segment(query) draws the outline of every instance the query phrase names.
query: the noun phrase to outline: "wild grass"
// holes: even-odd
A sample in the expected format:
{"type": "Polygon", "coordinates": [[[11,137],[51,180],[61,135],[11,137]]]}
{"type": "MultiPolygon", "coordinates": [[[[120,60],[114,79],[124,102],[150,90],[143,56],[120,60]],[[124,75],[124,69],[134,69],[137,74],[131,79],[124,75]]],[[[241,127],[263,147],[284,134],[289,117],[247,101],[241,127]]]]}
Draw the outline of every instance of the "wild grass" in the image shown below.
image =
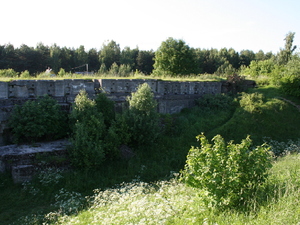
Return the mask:
{"type": "Polygon", "coordinates": [[[142,73],[132,73],[125,75],[127,76],[122,76],[107,74],[101,74],[97,73],[93,74],[84,74],[66,73],[65,75],[61,76],[48,74],[44,73],[41,73],[34,76],[24,78],[20,77],[0,77],[0,81],[4,82],[8,82],[14,80],[52,80],[75,79],[155,79],[159,80],[178,81],[216,81],[225,80],[226,78],[218,75],[212,74],[201,74],[185,76],[162,76],[150,75],[146,75],[142,73]]]}
{"type": "Polygon", "coordinates": [[[59,209],[43,215],[36,214],[23,217],[17,222],[24,224],[55,224],[146,224],[245,224],[298,224],[300,220],[300,179],[298,175],[300,171],[300,153],[294,153],[285,155],[274,162],[268,179],[251,201],[248,210],[231,209],[231,210],[220,211],[204,203],[210,200],[204,191],[189,187],[177,180],[178,174],[174,173],[171,180],[148,183],[137,180],[131,182],[125,183],[103,190],[99,189],[95,189],[93,195],[85,197],[86,206],[83,210],[83,196],[78,193],[66,191],[62,188],[56,197],[54,205],[59,209]]]}

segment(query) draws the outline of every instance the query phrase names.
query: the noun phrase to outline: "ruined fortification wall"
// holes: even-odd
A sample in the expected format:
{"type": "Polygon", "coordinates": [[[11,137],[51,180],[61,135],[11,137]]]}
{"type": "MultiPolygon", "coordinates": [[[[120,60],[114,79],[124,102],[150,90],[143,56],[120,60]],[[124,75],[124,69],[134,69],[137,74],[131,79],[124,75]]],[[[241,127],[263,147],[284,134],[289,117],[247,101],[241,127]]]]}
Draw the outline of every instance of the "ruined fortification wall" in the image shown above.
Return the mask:
{"type": "Polygon", "coordinates": [[[137,79],[132,80],[126,79],[100,79],[90,80],[78,79],[74,80],[70,79],[65,80],[18,80],[7,82],[0,82],[0,145],[3,144],[3,133],[7,127],[7,121],[14,105],[23,104],[26,100],[34,99],[44,95],[49,95],[56,99],[63,106],[68,107],[72,104],[76,96],[80,90],[85,89],[92,99],[98,92],[105,92],[109,98],[116,102],[117,107],[122,108],[126,99],[131,93],[136,91],[138,86],[143,83],[148,83],[152,90],[158,103],[158,113],[175,113],[180,112],[181,109],[194,106],[194,100],[205,94],[215,94],[227,91],[223,82],[181,82],[165,81],[150,79],[149,80],[137,79]]]}

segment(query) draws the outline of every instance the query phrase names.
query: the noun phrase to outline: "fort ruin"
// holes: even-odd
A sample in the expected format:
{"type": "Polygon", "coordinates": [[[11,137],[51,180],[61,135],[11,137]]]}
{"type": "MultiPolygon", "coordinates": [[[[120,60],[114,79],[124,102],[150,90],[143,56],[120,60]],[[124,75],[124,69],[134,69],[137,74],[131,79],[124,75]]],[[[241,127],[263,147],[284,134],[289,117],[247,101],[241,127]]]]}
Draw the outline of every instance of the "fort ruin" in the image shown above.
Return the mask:
{"type": "MultiPolygon", "coordinates": [[[[91,99],[98,93],[103,92],[107,94],[108,98],[114,101],[116,106],[116,110],[122,110],[126,102],[127,97],[137,90],[138,86],[143,83],[148,83],[158,103],[157,112],[164,114],[171,114],[180,112],[184,108],[188,108],[194,106],[195,100],[206,94],[213,94],[226,93],[230,91],[230,87],[228,83],[224,81],[169,81],[150,79],[66,79],[62,80],[16,80],[8,82],[0,82],[0,146],[5,144],[5,130],[8,129],[7,124],[11,111],[15,105],[20,105],[27,101],[36,99],[40,96],[48,95],[56,99],[61,106],[68,110],[81,89],[85,89],[91,99]]],[[[254,86],[254,81],[248,81],[244,84],[249,87],[254,86]]]]}

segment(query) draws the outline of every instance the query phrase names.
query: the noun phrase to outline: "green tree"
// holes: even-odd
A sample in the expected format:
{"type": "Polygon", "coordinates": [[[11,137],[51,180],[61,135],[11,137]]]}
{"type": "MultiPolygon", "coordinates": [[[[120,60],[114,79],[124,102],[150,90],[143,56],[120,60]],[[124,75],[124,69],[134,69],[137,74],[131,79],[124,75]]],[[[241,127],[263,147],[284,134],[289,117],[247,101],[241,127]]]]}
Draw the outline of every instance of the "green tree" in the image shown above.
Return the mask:
{"type": "Polygon", "coordinates": [[[75,62],[74,59],[75,51],[76,50],[65,47],[63,47],[61,50],[60,56],[61,62],[61,68],[64,68],[66,72],[71,72],[71,68],[78,66],[75,62]]]}
{"type": "Polygon", "coordinates": [[[117,63],[115,64],[120,65],[120,46],[114,41],[112,40],[106,44],[104,43],[100,51],[99,58],[99,60],[101,64],[104,63],[107,69],[111,67],[113,63],[117,63]]]}
{"type": "Polygon", "coordinates": [[[248,68],[243,68],[242,73],[242,74],[249,75],[253,77],[257,77],[261,75],[267,76],[271,77],[275,68],[276,68],[276,64],[273,59],[269,59],[267,60],[257,61],[255,60],[251,61],[251,62],[248,68]]]}
{"type": "Polygon", "coordinates": [[[280,80],[280,87],[282,91],[286,94],[291,95],[296,97],[300,97],[300,56],[298,55],[294,55],[290,61],[286,64],[284,71],[283,76],[280,80]]]}
{"type": "Polygon", "coordinates": [[[39,66],[39,60],[41,57],[40,53],[37,51],[35,51],[33,47],[30,47],[24,44],[22,45],[21,45],[19,49],[16,50],[16,54],[18,58],[18,60],[14,67],[16,71],[20,72],[23,71],[28,70],[31,74],[37,71],[37,70],[39,66]]]}
{"type": "Polygon", "coordinates": [[[98,71],[100,67],[99,56],[99,54],[97,50],[93,48],[88,51],[88,60],[89,70],[92,71],[98,71]]]}
{"type": "Polygon", "coordinates": [[[107,69],[106,65],[103,63],[102,63],[98,71],[99,74],[102,75],[107,73],[108,72],[107,69]]]}
{"type": "Polygon", "coordinates": [[[201,72],[203,73],[207,73],[212,74],[216,72],[219,66],[223,64],[224,63],[224,59],[222,59],[222,63],[220,65],[220,60],[221,62],[217,49],[212,49],[208,50],[204,49],[205,50],[197,51],[198,55],[198,64],[200,59],[200,64],[202,68],[201,72]]]}
{"type": "MultiPolygon", "coordinates": [[[[9,44],[4,46],[3,45],[1,57],[1,62],[2,66],[1,69],[5,69],[16,68],[17,62],[18,60],[14,46],[11,44],[9,44]]],[[[16,71],[19,72],[21,71],[16,71]]]]}
{"type": "Polygon", "coordinates": [[[124,77],[129,76],[132,71],[131,68],[132,67],[128,64],[122,64],[119,66],[119,70],[118,73],[120,77],[124,77]]]}
{"type": "Polygon", "coordinates": [[[137,63],[136,69],[141,72],[147,75],[152,73],[153,69],[155,53],[151,50],[149,51],[139,51],[136,59],[137,63]]]}
{"type": "Polygon", "coordinates": [[[118,76],[119,72],[119,68],[118,64],[114,62],[111,66],[109,70],[109,74],[112,76],[118,76]]]}
{"type": "Polygon", "coordinates": [[[249,66],[251,62],[251,61],[255,59],[255,53],[253,51],[249,50],[242,50],[240,53],[240,66],[249,66]]]}
{"type": "Polygon", "coordinates": [[[57,73],[61,67],[61,51],[60,47],[55,44],[50,47],[50,55],[51,67],[55,74],[56,73],[57,73]]]}
{"type": "Polygon", "coordinates": [[[172,38],[168,38],[167,40],[163,42],[158,49],[155,54],[154,73],[159,73],[173,75],[184,75],[195,74],[198,72],[197,69],[196,58],[193,50],[182,40],[177,40],[172,38]]]}
{"type": "Polygon", "coordinates": [[[35,49],[36,52],[38,52],[38,58],[36,58],[36,65],[35,72],[44,72],[50,65],[50,50],[48,46],[46,46],[42,43],[38,43],[35,49]]]}
{"type": "Polygon", "coordinates": [[[157,103],[151,90],[150,86],[146,83],[139,85],[139,86],[136,92],[131,94],[131,97],[128,98],[129,106],[129,110],[125,114],[126,120],[131,130],[132,137],[131,138],[131,144],[134,146],[147,148],[145,147],[152,145],[158,139],[159,135],[159,116],[157,112],[157,103]]]}
{"type": "Polygon", "coordinates": [[[97,167],[101,165],[105,157],[104,146],[105,125],[104,118],[102,113],[97,111],[96,102],[88,98],[88,96],[85,90],[81,90],[79,94],[75,97],[74,105],[70,115],[71,120],[74,124],[72,130],[73,128],[73,134],[71,139],[72,147],[69,152],[72,160],[72,164],[80,168],[89,168],[89,169],[97,167]]]}
{"type": "Polygon", "coordinates": [[[155,99],[154,100],[154,95],[152,92],[151,87],[146,83],[142,83],[144,84],[139,85],[136,92],[131,94],[131,96],[132,97],[128,98],[130,110],[136,110],[146,115],[149,115],[156,112],[157,103],[155,99]]]}
{"type": "Polygon", "coordinates": [[[289,32],[286,36],[284,40],[285,40],[285,48],[280,50],[279,54],[278,55],[278,62],[280,65],[284,65],[288,63],[288,62],[291,58],[294,51],[295,51],[297,47],[295,44],[293,47],[294,35],[295,37],[295,32],[289,32]]]}
{"type": "MultiPolygon", "coordinates": [[[[88,55],[83,45],[82,45],[77,49],[75,51],[74,58],[74,62],[76,67],[79,66],[83,65],[88,63],[88,55]]],[[[80,68],[81,70],[84,68],[80,68]]],[[[85,71],[85,68],[84,69],[85,71]]]]}
{"type": "Polygon", "coordinates": [[[132,49],[129,48],[131,47],[126,47],[122,50],[120,58],[120,64],[127,65],[130,67],[130,70],[135,70],[136,68],[136,62],[139,51],[139,49],[138,48],[132,49]]]}
{"type": "Polygon", "coordinates": [[[97,93],[95,100],[97,111],[98,112],[102,113],[106,127],[110,127],[115,118],[115,108],[114,103],[113,101],[109,99],[105,93],[99,93],[98,95],[97,93]]]}

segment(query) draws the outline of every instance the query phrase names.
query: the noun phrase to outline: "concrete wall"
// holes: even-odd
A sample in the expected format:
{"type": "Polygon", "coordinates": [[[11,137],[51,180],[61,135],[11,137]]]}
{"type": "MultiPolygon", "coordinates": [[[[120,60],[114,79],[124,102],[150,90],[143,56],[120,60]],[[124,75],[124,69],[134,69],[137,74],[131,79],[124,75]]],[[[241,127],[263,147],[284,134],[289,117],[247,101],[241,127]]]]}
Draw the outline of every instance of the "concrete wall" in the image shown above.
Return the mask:
{"type": "Polygon", "coordinates": [[[148,83],[152,90],[158,103],[158,113],[178,113],[184,108],[190,107],[194,106],[195,99],[199,98],[205,94],[216,94],[226,92],[228,91],[228,85],[223,82],[202,82],[198,81],[190,82],[186,82],[164,81],[152,79],[136,79],[132,80],[128,79],[98,79],[92,80],[78,79],[74,80],[70,79],[64,80],[18,80],[7,82],[0,82],[0,145],[4,142],[5,134],[4,136],[7,121],[14,105],[19,105],[30,99],[34,99],[44,95],[49,95],[56,99],[59,103],[67,107],[71,105],[80,90],[85,89],[91,99],[99,92],[105,92],[109,98],[116,102],[117,107],[122,108],[127,98],[131,93],[136,91],[139,85],[144,83],[148,83]]]}

